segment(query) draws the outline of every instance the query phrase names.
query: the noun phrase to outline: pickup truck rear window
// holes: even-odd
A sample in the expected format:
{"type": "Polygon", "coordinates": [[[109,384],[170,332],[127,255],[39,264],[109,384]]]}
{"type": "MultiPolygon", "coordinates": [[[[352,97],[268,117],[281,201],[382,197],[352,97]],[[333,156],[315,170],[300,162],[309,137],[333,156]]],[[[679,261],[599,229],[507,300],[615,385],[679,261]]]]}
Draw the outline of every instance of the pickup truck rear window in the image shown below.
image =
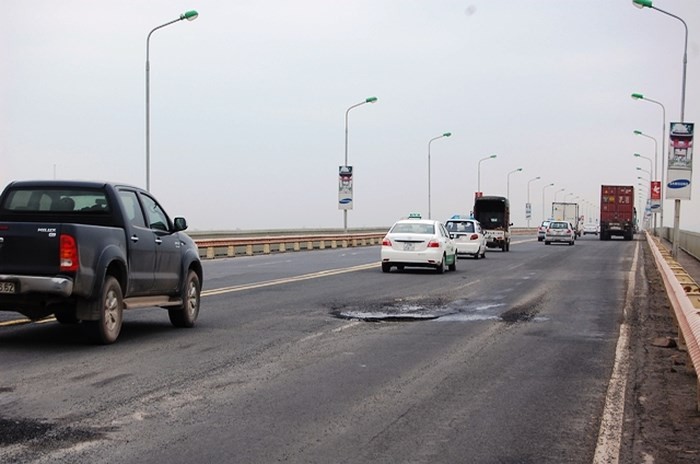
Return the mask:
{"type": "Polygon", "coordinates": [[[110,213],[109,203],[104,191],[92,189],[43,189],[19,189],[9,192],[2,207],[4,210],[14,212],[43,213],[71,212],[75,214],[91,214],[110,213]]]}

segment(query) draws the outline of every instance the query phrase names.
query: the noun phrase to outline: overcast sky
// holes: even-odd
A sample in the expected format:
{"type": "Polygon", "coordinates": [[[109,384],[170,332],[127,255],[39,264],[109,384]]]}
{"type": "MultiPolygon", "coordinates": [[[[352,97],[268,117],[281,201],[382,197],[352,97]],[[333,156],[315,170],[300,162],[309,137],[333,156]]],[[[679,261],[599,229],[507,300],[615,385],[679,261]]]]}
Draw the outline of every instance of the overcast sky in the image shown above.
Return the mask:
{"type": "MultiPolygon", "coordinates": [[[[494,153],[498,157],[481,163],[481,191],[504,196],[509,185],[513,222],[524,227],[528,187],[533,210],[531,226],[542,220],[543,191],[548,211],[553,199],[583,202],[583,214],[595,213],[601,184],[637,184],[651,163],[632,156],[635,152],[654,159],[654,140],[634,135],[636,129],[658,139],[660,178],[663,117],[660,106],[629,98],[634,91],[664,103],[668,122],[680,120],[681,85],[684,32],[682,23],[655,10],[635,8],[630,0],[309,0],[283,1],[159,0],[139,1],[1,0],[4,19],[0,34],[0,183],[32,178],[97,179],[146,186],[145,87],[146,38],[149,31],[194,8],[200,15],[195,21],[180,21],[154,32],[150,42],[151,190],[172,216],[185,215],[193,230],[343,227],[343,214],[338,209],[338,166],[344,162],[344,122],[346,109],[372,95],[379,99],[349,112],[349,164],[354,167],[354,209],[348,213],[348,227],[388,226],[410,212],[428,212],[428,140],[448,131],[454,135],[431,143],[432,218],[441,219],[472,210],[479,160],[494,153]]],[[[696,0],[654,0],[654,6],[683,17],[689,28],[685,121],[700,121],[700,8],[696,0]]],[[[700,231],[700,193],[695,187],[692,200],[682,202],[681,228],[700,231]]],[[[673,201],[666,201],[665,225],[673,225],[673,201]]],[[[695,165],[694,181],[698,183],[700,166],[695,165]]]]}

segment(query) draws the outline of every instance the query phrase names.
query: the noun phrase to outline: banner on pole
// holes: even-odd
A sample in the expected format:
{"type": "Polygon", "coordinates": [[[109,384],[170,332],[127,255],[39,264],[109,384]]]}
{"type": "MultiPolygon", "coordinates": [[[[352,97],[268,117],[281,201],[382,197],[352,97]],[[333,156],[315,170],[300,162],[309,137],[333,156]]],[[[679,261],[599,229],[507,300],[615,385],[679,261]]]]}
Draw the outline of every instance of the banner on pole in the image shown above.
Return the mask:
{"type": "Polygon", "coordinates": [[[670,123],[669,142],[666,196],[667,199],[672,199],[689,200],[691,193],[694,123],[676,122],[670,123]]]}

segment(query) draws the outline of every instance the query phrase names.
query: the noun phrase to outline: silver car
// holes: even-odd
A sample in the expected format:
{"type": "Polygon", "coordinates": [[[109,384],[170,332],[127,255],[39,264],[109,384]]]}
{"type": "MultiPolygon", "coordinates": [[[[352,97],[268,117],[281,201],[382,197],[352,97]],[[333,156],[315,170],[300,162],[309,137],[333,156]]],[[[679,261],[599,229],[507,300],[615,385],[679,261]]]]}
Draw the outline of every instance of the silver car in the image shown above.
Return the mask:
{"type": "Polygon", "coordinates": [[[544,220],[546,221],[542,221],[542,222],[538,228],[538,241],[540,241],[540,242],[544,240],[545,234],[546,229],[550,222],[549,220],[544,220]]]}
{"type": "Polygon", "coordinates": [[[545,245],[549,245],[554,242],[568,243],[570,245],[574,245],[575,241],[575,232],[572,225],[567,221],[551,221],[545,230],[544,243],[545,245]]]}

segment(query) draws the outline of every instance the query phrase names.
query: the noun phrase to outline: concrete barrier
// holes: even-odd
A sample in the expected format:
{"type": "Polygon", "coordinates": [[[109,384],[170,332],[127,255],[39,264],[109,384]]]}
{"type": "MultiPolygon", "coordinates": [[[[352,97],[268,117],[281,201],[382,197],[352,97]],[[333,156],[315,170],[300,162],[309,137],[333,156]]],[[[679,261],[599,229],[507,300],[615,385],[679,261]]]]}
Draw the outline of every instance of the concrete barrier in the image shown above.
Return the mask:
{"type": "MultiPolygon", "coordinates": [[[[678,330],[679,347],[685,348],[696,375],[700,372],[700,286],[671,255],[669,251],[661,245],[659,238],[647,233],[646,237],[654,256],[657,267],[660,272],[670,302],[673,310],[678,330]]],[[[700,380],[697,380],[696,407],[700,411],[700,380]]]]}

